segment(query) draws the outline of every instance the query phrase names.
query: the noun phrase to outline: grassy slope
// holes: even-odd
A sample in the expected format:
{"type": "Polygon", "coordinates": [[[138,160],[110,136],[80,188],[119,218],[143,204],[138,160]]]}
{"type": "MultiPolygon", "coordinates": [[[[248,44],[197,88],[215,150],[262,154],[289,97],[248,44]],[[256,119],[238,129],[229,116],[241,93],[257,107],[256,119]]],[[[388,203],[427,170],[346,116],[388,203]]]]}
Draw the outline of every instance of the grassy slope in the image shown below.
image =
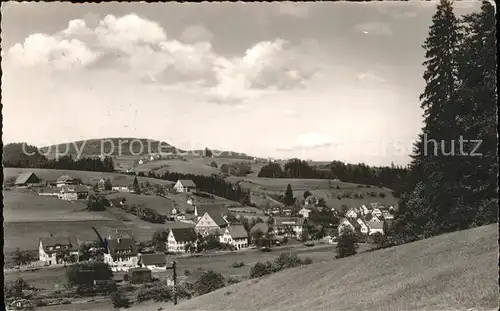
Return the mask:
{"type": "Polygon", "coordinates": [[[268,277],[243,282],[180,304],[175,310],[380,310],[465,310],[470,308],[496,310],[498,306],[498,273],[497,224],[449,234],[401,246],[358,255],[354,257],[284,271],[268,277]]]}
{"type": "MultiPolygon", "coordinates": [[[[41,179],[54,181],[62,175],[69,175],[75,178],[80,178],[84,184],[95,184],[100,178],[110,178],[113,185],[128,185],[133,183],[134,176],[117,173],[94,172],[86,171],[64,170],[46,169],[24,168],[4,168],[4,179],[5,179],[11,176],[17,176],[24,172],[34,172],[41,179]]],[[[173,182],[145,177],[138,177],[138,181],[141,182],[149,181],[150,184],[173,185],[173,182]]]]}
{"type": "MultiPolygon", "coordinates": [[[[343,182],[337,182],[321,179],[279,179],[252,177],[228,177],[227,180],[234,183],[239,183],[242,188],[249,189],[252,193],[252,201],[261,206],[266,205],[266,195],[283,195],[289,183],[294,191],[294,196],[298,198],[303,198],[304,191],[308,190],[314,195],[325,199],[327,206],[338,209],[344,204],[348,206],[356,207],[373,202],[378,202],[384,204],[391,204],[396,205],[397,199],[393,197],[391,189],[389,189],[343,182]],[[339,200],[336,196],[345,193],[351,193],[351,198],[343,198],[339,200]],[[360,193],[364,195],[364,198],[352,198],[353,193],[360,193]],[[374,191],[378,197],[372,197],[367,194],[374,191]],[[377,195],[382,192],[386,197],[382,198],[377,195]]],[[[268,204],[274,205],[273,201],[268,204]]]]}

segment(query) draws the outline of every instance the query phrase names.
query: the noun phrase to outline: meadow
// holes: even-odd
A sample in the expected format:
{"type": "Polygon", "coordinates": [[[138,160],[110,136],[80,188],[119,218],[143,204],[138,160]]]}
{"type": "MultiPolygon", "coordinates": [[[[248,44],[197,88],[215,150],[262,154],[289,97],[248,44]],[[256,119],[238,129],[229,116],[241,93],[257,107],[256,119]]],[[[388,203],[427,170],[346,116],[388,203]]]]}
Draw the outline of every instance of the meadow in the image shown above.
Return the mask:
{"type": "MultiPolygon", "coordinates": [[[[270,276],[242,282],[193,299],[181,302],[177,307],[165,306],[164,310],[343,310],[498,310],[498,263],[497,224],[472,229],[452,233],[391,248],[356,255],[352,257],[327,261],[279,272],[270,276]]],[[[147,310],[139,305],[130,310],[147,310]]]]}
{"type": "MultiPolygon", "coordinates": [[[[135,176],[118,173],[100,172],[69,170],[25,168],[3,168],[4,180],[11,177],[16,177],[22,173],[29,172],[33,172],[40,178],[47,181],[56,181],[61,175],[68,175],[72,177],[81,179],[84,184],[95,184],[102,178],[106,179],[109,178],[114,186],[123,185],[131,185],[135,176]]],[[[157,184],[170,187],[174,184],[170,181],[144,177],[138,177],[138,181],[143,183],[147,181],[151,184],[157,184]]]]}

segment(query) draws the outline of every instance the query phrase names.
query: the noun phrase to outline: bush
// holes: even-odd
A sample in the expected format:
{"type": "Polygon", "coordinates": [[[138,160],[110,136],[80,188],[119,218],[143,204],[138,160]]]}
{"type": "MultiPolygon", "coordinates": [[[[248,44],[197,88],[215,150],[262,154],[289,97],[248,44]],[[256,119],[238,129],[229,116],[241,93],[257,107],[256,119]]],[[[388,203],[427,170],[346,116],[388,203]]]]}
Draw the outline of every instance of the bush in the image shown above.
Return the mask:
{"type": "Polygon", "coordinates": [[[240,282],[243,280],[240,278],[238,278],[231,276],[226,279],[227,286],[228,285],[235,284],[240,282]]]}
{"type": "Polygon", "coordinates": [[[119,292],[114,292],[116,293],[112,293],[110,297],[113,305],[116,308],[129,308],[131,305],[130,301],[127,297],[123,297],[119,292]]]}
{"type": "Polygon", "coordinates": [[[301,260],[301,262],[303,265],[307,265],[312,264],[313,261],[312,260],[310,257],[306,257],[305,259],[301,260]]]}
{"type": "Polygon", "coordinates": [[[243,267],[245,265],[243,261],[238,261],[234,262],[231,266],[231,267],[236,268],[243,267]]]}
{"type": "Polygon", "coordinates": [[[258,262],[251,268],[250,273],[250,278],[256,278],[271,274],[276,271],[277,271],[271,262],[267,261],[265,262],[258,262]]]}
{"type": "Polygon", "coordinates": [[[346,227],[341,234],[338,239],[337,248],[337,254],[336,258],[342,258],[354,255],[356,254],[356,249],[358,248],[357,239],[355,233],[347,228],[346,227]]]}
{"type": "Polygon", "coordinates": [[[381,192],[379,192],[379,197],[381,198],[383,198],[387,195],[385,193],[381,192]]]}
{"type": "Polygon", "coordinates": [[[184,276],[188,276],[191,275],[191,270],[187,269],[185,269],[184,272],[184,276]]]}
{"type": "Polygon", "coordinates": [[[279,270],[283,269],[296,267],[301,265],[301,261],[299,257],[294,253],[283,253],[275,260],[275,264],[279,267],[279,270]]]}
{"type": "Polygon", "coordinates": [[[195,284],[194,288],[195,292],[199,295],[203,295],[216,290],[225,286],[225,282],[224,278],[221,274],[211,270],[206,272],[201,275],[199,279],[195,284]]]}
{"type": "Polygon", "coordinates": [[[172,288],[164,283],[163,282],[152,285],[145,285],[141,286],[137,294],[137,302],[141,302],[149,300],[153,300],[159,302],[164,302],[169,301],[173,298],[172,292],[172,288]]]}

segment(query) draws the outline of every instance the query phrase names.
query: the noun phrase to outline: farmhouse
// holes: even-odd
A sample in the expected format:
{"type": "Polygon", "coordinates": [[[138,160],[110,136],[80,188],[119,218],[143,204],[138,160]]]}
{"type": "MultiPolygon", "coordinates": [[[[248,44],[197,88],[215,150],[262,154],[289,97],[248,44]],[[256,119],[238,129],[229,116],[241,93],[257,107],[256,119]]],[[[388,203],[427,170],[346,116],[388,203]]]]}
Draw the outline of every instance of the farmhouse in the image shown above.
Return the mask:
{"type": "Polygon", "coordinates": [[[342,218],[338,226],[338,231],[339,235],[341,234],[344,229],[348,229],[354,232],[356,231],[359,226],[359,224],[355,221],[353,219],[347,218],[342,218]]]}
{"type": "Polygon", "coordinates": [[[110,265],[112,271],[127,271],[128,269],[137,265],[137,254],[138,254],[134,240],[130,238],[119,238],[117,239],[110,239],[107,246],[108,252],[104,256],[104,262],[110,265]]]}
{"type": "Polygon", "coordinates": [[[357,213],[356,209],[352,208],[350,209],[349,209],[345,216],[349,218],[357,219],[356,218],[358,217],[358,213],[357,213]]]}
{"type": "Polygon", "coordinates": [[[228,227],[228,222],[226,221],[221,213],[216,211],[211,212],[205,212],[197,222],[195,228],[196,232],[204,235],[213,234],[217,235],[221,233],[221,229],[228,227]]]}
{"type": "Polygon", "coordinates": [[[138,254],[138,264],[140,267],[144,267],[152,270],[155,269],[161,268],[165,268],[166,264],[166,257],[164,253],[156,253],[152,254],[138,254]]]}
{"type": "Polygon", "coordinates": [[[128,185],[121,185],[117,186],[112,186],[112,190],[114,191],[128,193],[132,191],[131,187],[128,185]]]}
{"type": "Polygon", "coordinates": [[[384,211],[382,213],[383,218],[386,219],[394,219],[394,217],[391,213],[384,211]]]}
{"type": "Polygon", "coordinates": [[[15,185],[18,187],[26,187],[35,184],[40,183],[40,180],[38,176],[32,172],[25,172],[27,173],[23,173],[18,176],[15,182],[15,185]]]}
{"type": "Polygon", "coordinates": [[[79,249],[78,240],[74,237],[51,237],[45,238],[41,238],[39,241],[39,260],[47,263],[50,265],[70,262],[74,262],[78,261],[79,256],[78,247],[79,249]]]}
{"type": "Polygon", "coordinates": [[[56,186],[59,187],[67,186],[72,185],[81,185],[82,183],[80,179],[75,179],[71,177],[68,175],[62,175],[64,176],[60,176],[56,181],[56,186]]]}
{"type": "Polygon", "coordinates": [[[381,210],[378,208],[374,208],[372,212],[373,215],[379,217],[381,217],[383,215],[381,210]]]}
{"type": "Polygon", "coordinates": [[[248,235],[243,225],[232,225],[225,228],[225,229],[220,237],[220,242],[234,246],[237,249],[243,249],[248,247],[248,235]]]}
{"type": "Polygon", "coordinates": [[[293,232],[298,239],[302,234],[304,226],[306,221],[304,218],[296,217],[275,217],[273,226],[274,228],[274,233],[278,235],[285,234],[293,232]]]}
{"type": "Polygon", "coordinates": [[[58,197],[60,194],[60,189],[52,187],[45,187],[47,188],[43,188],[39,189],[38,194],[38,195],[45,196],[54,196],[58,197]]]}
{"type": "Polygon", "coordinates": [[[169,252],[182,253],[186,252],[186,245],[195,244],[197,240],[197,235],[194,228],[172,228],[168,234],[167,243],[167,249],[169,252]]]}
{"type": "Polygon", "coordinates": [[[383,226],[383,222],[381,221],[375,222],[371,221],[367,223],[367,224],[369,228],[369,235],[371,235],[377,232],[384,234],[383,226]]]}
{"type": "Polygon", "coordinates": [[[174,186],[174,189],[178,192],[182,193],[183,192],[191,192],[195,190],[196,190],[196,186],[194,182],[191,180],[178,180],[174,186]]]}
{"type": "Polygon", "coordinates": [[[64,200],[72,200],[85,199],[88,197],[89,191],[87,187],[83,186],[63,186],[61,188],[59,197],[64,200]]]}
{"type": "Polygon", "coordinates": [[[362,234],[367,234],[369,233],[369,229],[367,225],[363,220],[364,219],[358,218],[357,220],[357,224],[358,223],[360,227],[359,227],[362,234]]]}

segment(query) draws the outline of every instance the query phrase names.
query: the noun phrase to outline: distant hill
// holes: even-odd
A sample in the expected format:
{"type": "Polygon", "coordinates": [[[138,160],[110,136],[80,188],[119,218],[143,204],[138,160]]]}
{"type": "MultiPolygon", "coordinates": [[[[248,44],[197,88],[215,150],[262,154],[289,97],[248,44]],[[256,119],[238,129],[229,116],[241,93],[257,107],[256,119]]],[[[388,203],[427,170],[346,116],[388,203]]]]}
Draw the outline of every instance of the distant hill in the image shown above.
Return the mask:
{"type": "MultiPolygon", "coordinates": [[[[498,261],[497,224],[452,233],[391,248],[359,254],[352,257],[335,260],[332,252],[332,261],[282,271],[259,279],[249,280],[182,302],[177,306],[168,306],[165,310],[271,310],[279,311],[330,310],[498,310],[498,261]]],[[[139,305],[129,310],[145,310],[139,305]]]]}
{"type": "Polygon", "coordinates": [[[81,151],[80,156],[83,157],[95,157],[103,154],[109,154],[113,156],[141,156],[151,154],[156,154],[160,152],[167,153],[176,151],[175,147],[165,142],[142,138],[107,138],[83,140],[42,147],[39,149],[50,159],[55,157],[57,152],[61,153],[70,154],[74,157],[77,157],[79,151],[81,151]]]}
{"type": "Polygon", "coordinates": [[[17,167],[24,167],[29,166],[32,164],[39,164],[44,163],[47,161],[46,157],[41,154],[40,153],[37,147],[29,145],[22,143],[11,143],[3,146],[3,157],[2,162],[4,166],[17,167]]]}

